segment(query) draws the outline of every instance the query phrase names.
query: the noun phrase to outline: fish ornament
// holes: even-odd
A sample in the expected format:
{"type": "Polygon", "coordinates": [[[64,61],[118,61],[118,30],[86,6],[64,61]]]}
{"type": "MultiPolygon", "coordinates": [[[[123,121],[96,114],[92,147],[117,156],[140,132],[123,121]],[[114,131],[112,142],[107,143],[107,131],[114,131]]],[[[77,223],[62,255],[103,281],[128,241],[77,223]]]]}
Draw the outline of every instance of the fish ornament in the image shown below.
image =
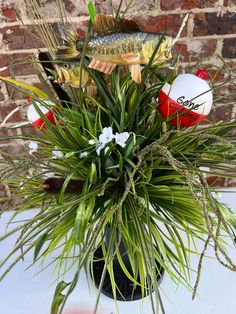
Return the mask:
{"type": "MultiPolygon", "coordinates": [[[[57,57],[54,61],[54,69],[57,75],[54,82],[61,84],[68,84],[73,87],[77,88],[81,87],[85,87],[88,82],[89,78],[88,72],[83,69],[81,70],[80,60],[68,57],[68,53],[66,60],[58,60],[57,57]],[[80,81],[81,78],[81,83],[80,81]]],[[[59,23],[58,28],[63,42],[63,46],[65,47],[69,46],[69,43],[77,40],[77,36],[76,31],[69,26],[64,24],[59,23]]]]}
{"type": "Polygon", "coordinates": [[[78,88],[86,89],[87,94],[92,97],[95,97],[97,94],[97,88],[93,80],[89,75],[89,74],[86,70],[82,69],[82,74],[81,72],[80,61],[69,60],[69,61],[61,63],[56,64],[55,62],[54,67],[56,71],[57,75],[57,76],[54,82],[61,84],[69,84],[71,87],[78,88]],[[80,82],[80,78],[81,76],[81,80],[80,82]]]}
{"type": "MultiPolygon", "coordinates": [[[[85,55],[92,60],[91,61],[88,67],[110,75],[117,65],[128,65],[132,78],[137,84],[141,84],[141,65],[147,65],[158,43],[162,39],[162,34],[152,33],[148,33],[140,31],[139,27],[133,20],[119,19],[121,20],[116,19],[111,16],[103,14],[97,14],[94,22],[93,29],[96,35],[90,38],[85,51],[85,55]]],[[[84,39],[78,38],[80,37],[72,30],[64,41],[64,46],[58,49],[56,54],[58,60],[70,60],[78,58],[81,56],[84,46],[84,39]]],[[[152,63],[170,59],[171,55],[172,38],[165,35],[152,63]]]]}
{"type": "Polygon", "coordinates": [[[81,87],[85,87],[87,83],[88,84],[89,80],[89,76],[88,72],[83,69],[81,74],[80,62],[78,61],[71,60],[67,60],[67,62],[56,63],[55,62],[54,67],[57,73],[57,77],[55,80],[57,83],[62,84],[67,83],[71,86],[77,88],[81,87]],[[80,74],[81,76],[81,83],[80,80],[80,74]]]}

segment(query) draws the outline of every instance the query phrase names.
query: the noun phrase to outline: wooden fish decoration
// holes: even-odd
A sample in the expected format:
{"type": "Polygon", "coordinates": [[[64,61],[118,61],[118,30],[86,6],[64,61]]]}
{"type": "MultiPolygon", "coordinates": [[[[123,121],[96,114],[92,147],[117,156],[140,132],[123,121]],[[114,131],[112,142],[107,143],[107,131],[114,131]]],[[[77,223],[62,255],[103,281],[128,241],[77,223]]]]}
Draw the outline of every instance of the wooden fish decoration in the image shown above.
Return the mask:
{"type": "MultiPolygon", "coordinates": [[[[94,31],[98,34],[89,40],[85,53],[86,56],[92,59],[89,65],[89,67],[107,74],[111,73],[117,65],[129,65],[131,75],[134,81],[139,84],[141,83],[141,70],[140,65],[147,65],[158,43],[162,39],[162,34],[140,32],[138,25],[134,22],[129,20],[118,20],[110,16],[103,14],[97,14],[94,23],[94,31]]],[[[78,35],[74,32],[70,32],[67,38],[64,42],[64,47],[59,48],[56,55],[58,60],[65,60],[74,59],[80,57],[84,46],[84,40],[78,37],[78,35]]],[[[171,58],[171,54],[170,49],[172,41],[171,37],[165,36],[154,58],[153,63],[171,58]]]]}

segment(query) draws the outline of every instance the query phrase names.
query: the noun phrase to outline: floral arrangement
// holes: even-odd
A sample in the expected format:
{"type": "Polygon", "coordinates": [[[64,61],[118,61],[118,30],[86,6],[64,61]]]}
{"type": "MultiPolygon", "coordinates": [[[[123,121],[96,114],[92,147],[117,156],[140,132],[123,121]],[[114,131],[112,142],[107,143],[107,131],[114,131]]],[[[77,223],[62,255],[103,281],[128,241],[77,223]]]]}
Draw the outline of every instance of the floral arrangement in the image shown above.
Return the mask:
{"type": "MultiPolygon", "coordinates": [[[[104,289],[105,279],[109,280],[111,292],[115,299],[127,299],[122,294],[114,267],[118,265],[129,282],[132,298],[137,290],[142,297],[149,294],[156,314],[154,299],[159,300],[158,286],[164,270],[177,284],[181,284],[190,289],[190,254],[200,255],[196,283],[192,291],[194,298],[200,279],[202,262],[208,246],[214,246],[216,259],[223,265],[235,272],[236,268],[225,247],[224,235],[229,236],[234,244],[236,222],[234,213],[212,195],[213,188],[209,186],[206,176],[235,177],[235,135],[231,132],[236,124],[236,119],[215,123],[208,120],[199,126],[199,119],[189,126],[181,126],[181,118],[193,108],[177,111],[165,117],[161,114],[158,96],[164,85],[173,83],[178,75],[178,59],[171,59],[168,37],[160,34],[146,63],[134,64],[138,56],[126,53],[126,64],[131,64],[130,70],[111,59],[96,63],[87,52],[89,43],[99,39],[99,26],[101,15],[97,15],[90,0],[89,5],[90,21],[87,35],[78,54],[80,41],[74,41],[74,33],[64,32],[64,47],[53,46],[53,38],[46,42],[52,59],[34,58],[33,63],[43,87],[39,89],[8,77],[0,79],[29,96],[28,113],[29,122],[37,129],[36,135],[24,134],[23,139],[29,141],[29,155],[21,157],[3,155],[1,175],[1,181],[7,183],[12,191],[10,200],[5,198],[3,208],[10,208],[15,210],[13,217],[31,208],[38,208],[37,214],[19,227],[8,231],[1,237],[1,241],[15,232],[21,232],[17,243],[4,260],[0,262],[1,266],[10,261],[13,255],[18,252],[18,256],[1,276],[1,281],[14,265],[30,251],[34,252],[34,264],[46,259],[52,264],[56,264],[59,274],[51,314],[62,313],[66,301],[76,285],[82,268],[89,272],[99,288],[94,312],[96,312],[100,294],[104,289]],[[70,283],[63,282],[63,276],[73,265],[77,269],[70,283]],[[199,253],[194,245],[196,239],[204,242],[204,250],[199,253]],[[97,282],[96,264],[102,262],[97,282]],[[186,244],[180,235],[184,233],[188,240],[186,244]],[[17,199],[16,205],[12,208],[10,201],[17,199]],[[45,70],[49,73],[50,81],[43,74],[45,70]],[[96,38],[91,32],[95,29],[98,34],[96,38]],[[57,256],[51,257],[56,250],[57,256]],[[140,64],[145,64],[141,69],[140,64]]],[[[113,21],[121,34],[125,33],[124,24],[134,27],[133,23],[122,19],[117,10],[116,18],[108,17],[105,21],[113,21]]],[[[40,24],[53,37],[46,22],[40,24]]],[[[33,6],[34,1],[27,1],[33,6]]]]}

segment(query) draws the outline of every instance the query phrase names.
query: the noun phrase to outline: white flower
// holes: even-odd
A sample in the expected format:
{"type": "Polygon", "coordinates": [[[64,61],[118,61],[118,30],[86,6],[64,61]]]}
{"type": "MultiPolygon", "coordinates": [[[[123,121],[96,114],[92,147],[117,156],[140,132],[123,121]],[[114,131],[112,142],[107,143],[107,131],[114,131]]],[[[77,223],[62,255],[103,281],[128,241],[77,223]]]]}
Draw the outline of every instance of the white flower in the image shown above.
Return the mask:
{"type": "Polygon", "coordinates": [[[55,150],[53,150],[52,153],[53,157],[52,155],[52,159],[55,159],[63,157],[64,155],[61,151],[55,150]]]}
{"type": "Polygon", "coordinates": [[[116,133],[115,138],[116,143],[122,147],[124,148],[126,145],[126,141],[128,140],[129,136],[130,136],[128,132],[125,132],[121,133],[116,133]]]}
{"type": "Polygon", "coordinates": [[[32,141],[28,144],[29,150],[29,154],[31,154],[31,155],[36,152],[37,152],[38,148],[38,144],[34,141],[32,141]]]}
{"type": "Polygon", "coordinates": [[[118,133],[117,132],[115,136],[113,133],[113,131],[111,127],[105,127],[99,137],[97,141],[97,139],[93,139],[89,140],[89,144],[92,145],[96,144],[96,152],[98,156],[100,156],[101,150],[105,148],[105,155],[109,149],[110,148],[105,146],[112,141],[114,138],[116,142],[116,143],[122,147],[124,147],[126,146],[126,142],[130,136],[128,132],[118,133]]]}
{"type": "Polygon", "coordinates": [[[99,142],[102,144],[106,144],[110,142],[114,139],[115,135],[114,137],[113,131],[111,127],[105,127],[103,130],[102,134],[99,137],[99,142]]]}
{"type": "Polygon", "coordinates": [[[101,149],[102,150],[105,146],[105,144],[99,144],[101,145],[97,146],[96,151],[97,155],[100,156],[101,149]]]}
{"type": "Polygon", "coordinates": [[[100,156],[100,153],[102,149],[106,148],[105,149],[104,151],[105,155],[109,149],[109,147],[107,147],[105,148],[105,144],[101,144],[97,147],[96,151],[98,156],[100,156]]]}

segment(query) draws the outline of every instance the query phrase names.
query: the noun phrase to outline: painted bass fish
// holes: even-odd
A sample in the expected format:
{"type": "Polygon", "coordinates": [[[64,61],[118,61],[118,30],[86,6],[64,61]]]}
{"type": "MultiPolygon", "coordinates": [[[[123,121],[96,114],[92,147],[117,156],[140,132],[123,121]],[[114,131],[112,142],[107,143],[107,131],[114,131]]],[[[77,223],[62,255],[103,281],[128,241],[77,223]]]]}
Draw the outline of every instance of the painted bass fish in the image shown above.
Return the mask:
{"type": "Polygon", "coordinates": [[[82,69],[82,73],[81,82],[80,81],[81,68],[80,67],[80,62],[71,60],[66,61],[68,62],[59,63],[55,63],[54,66],[57,73],[57,76],[55,80],[57,83],[62,84],[67,83],[73,87],[77,88],[80,87],[84,87],[89,81],[89,76],[88,72],[82,69]]]}
{"type": "MultiPolygon", "coordinates": [[[[110,16],[103,14],[98,14],[95,19],[94,26],[94,30],[97,35],[91,38],[88,43],[86,48],[85,55],[92,59],[89,65],[89,67],[107,74],[111,73],[117,65],[129,65],[132,78],[137,83],[141,83],[141,70],[140,65],[147,65],[158,43],[162,39],[162,34],[140,32],[138,25],[134,22],[129,20],[118,20],[110,16]]],[[[64,42],[64,47],[58,49],[57,54],[57,59],[60,60],[74,59],[80,57],[84,46],[84,40],[78,37],[78,35],[72,31],[64,42]]],[[[152,63],[154,63],[171,58],[171,53],[172,37],[165,36],[162,41],[152,63]]]]}
{"type": "Polygon", "coordinates": [[[80,69],[80,62],[78,61],[71,60],[63,63],[54,63],[54,69],[56,70],[57,76],[55,79],[55,82],[61,84],[68,84],[73,87],[76,88],[85,88],[88,95],[94,98],[97,94],[97,88],[94,82],[86,70],[82,69],[82,74],[81,76],[80,69]],[[81,83],[80,80],[80,76],[81,78],[81,83]]]}

